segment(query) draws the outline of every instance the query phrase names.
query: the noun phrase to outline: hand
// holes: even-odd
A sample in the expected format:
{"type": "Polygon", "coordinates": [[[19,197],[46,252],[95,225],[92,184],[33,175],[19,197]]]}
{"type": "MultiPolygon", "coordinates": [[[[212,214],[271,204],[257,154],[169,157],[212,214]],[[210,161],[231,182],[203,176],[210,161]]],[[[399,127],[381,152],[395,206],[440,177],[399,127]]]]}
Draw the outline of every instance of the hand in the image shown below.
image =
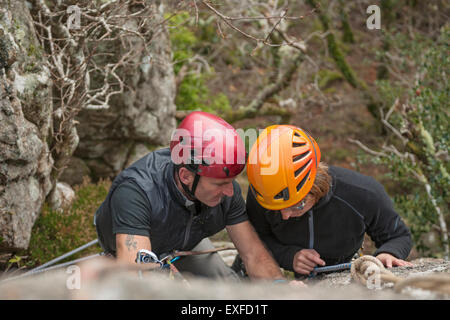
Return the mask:
{"type": "Polygon", "coordinates": [[[376,256],[387,268],[391,268],[394,266],[411,266],[412,268],[413,264],[412,263],[399,259],[395,258],[393,255],[386,253],[382,253],[376,256]]]}
{"type": "Polygon", "coordinates": [[[321,259],[319,253],[313,249],[302,249],[295,254],[293,261],[293,267],[294,271],[300,274],[309,275],[317,265],[324,266],[325,262],[321,259]]]}

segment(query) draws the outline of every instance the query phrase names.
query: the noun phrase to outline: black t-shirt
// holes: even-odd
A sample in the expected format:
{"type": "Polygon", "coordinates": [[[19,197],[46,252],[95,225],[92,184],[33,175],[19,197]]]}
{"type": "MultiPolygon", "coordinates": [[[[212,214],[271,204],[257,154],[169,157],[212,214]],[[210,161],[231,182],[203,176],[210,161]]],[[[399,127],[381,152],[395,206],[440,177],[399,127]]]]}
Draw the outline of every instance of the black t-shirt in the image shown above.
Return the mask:
{"type": "Polygon", "coordinates": [[[117,233],[146,236],[150,238],[152,249],[157,255],[175,250],[190,250],[202,240],[222,230],[228,225],[233,225],[248,220],[244,202],[238,182],[233,181],[233,188],[234,192],[232,197],[224,197],[217,206],[211,207],[201,204],[199,205],[187,199],[177,187],[174,180],[174,166],[170,160],[170,149],[160,149],[149,154],[120,173],[111,186],[108,196],[97,211],[95,220],[100,243],[106,252],[114,254],[116,250],[115,237],[117,233]]]}
{"type": "Polygon", "coordinates": [[[111,214],[113,222],[112,227],[112,234],[118,234],[116,233],[138,235],[150,237],[150,226],[149,213],[151,210],[147,199],[144,192],[132,181],[125,181],[117,187],[111,199],[111,214]]]}

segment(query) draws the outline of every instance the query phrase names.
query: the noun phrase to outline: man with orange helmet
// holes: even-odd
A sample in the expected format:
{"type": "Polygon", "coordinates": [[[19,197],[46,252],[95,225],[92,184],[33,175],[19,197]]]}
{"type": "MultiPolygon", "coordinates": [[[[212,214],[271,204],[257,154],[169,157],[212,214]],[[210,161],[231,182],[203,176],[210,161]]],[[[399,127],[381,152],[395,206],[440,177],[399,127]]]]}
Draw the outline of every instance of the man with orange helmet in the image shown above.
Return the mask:
{"type": "MultiPolygon", "coordinates": [[[[244,169],[246,158],[245,148],[242,140],[232,126],[219,117],[203,112],[191,112],[180,124],[173,136],[170,147],[154,151],[145,156],[120,173],[115,179],[105,200],[95,214],[95,220],[99,241],[106,253],[116,256],[118,260],[134,263],[138,253],[142,249],[149,251],[157,257],[177,250],[184,251],[191,250],[198,251],[214,249],[208,237],[225,228],[243,259],[251,277],[266,279],[284,279],[281,270],[264,246],[249,222],[245,210],[245,203],[242,197],[240,187],[234,178],[244,169]]],[[[222,278],[235,278],[235,274],[223,261],[217,253],[183,257],[174,263],[180,272],[187,272],[200,276],[222,278]]]]}
{"type": "Polygon", "coordinates": [[[274,125],[263,130],[250,151],[247,167],[248,179],[250,183],[246,207],[250,220],[260,237],[270,250],[281,267],[295,272],[296,276],[309,274],[317,267],[341,264],[349,262],[361,246],[366,232],[375,243],[377,249],[375,255],[386,267],[412,265],[404,260],[409,254],[412,245],[410,232],[400,217],[394,210],[392,202],[382,186],[372,178],[348,169],[326,165],[320,161],[321,155],[319,146],[307,131],[288,125],[274,125]]]}

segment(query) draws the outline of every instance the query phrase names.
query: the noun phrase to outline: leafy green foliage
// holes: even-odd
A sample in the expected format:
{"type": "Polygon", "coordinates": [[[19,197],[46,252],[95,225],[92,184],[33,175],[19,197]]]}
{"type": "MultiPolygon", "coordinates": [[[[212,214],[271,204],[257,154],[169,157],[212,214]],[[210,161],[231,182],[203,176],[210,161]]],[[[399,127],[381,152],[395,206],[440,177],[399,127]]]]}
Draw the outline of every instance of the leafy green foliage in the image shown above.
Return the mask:
{"type": "Polygon", "coordinates": [[[210,91],[206,85],[209,75],[205,74],[198,75],[194,74],[190,75],[187,75],[180,84],[178,90],[175,102],[179,109],[184,110],[200,110],[208,112],[212,112],[223,113],[231,109],[231,107],[227,96],[221,93],[215,96],[211,95],[210,91]]]}
{"type": "Polygon", "coordinates": [[[391,152],[385,157],[374,157],[372,160],[389,168],[391,178],[400,184],[406,192],[395,197],[396,206],[408,222],[418,249],[422,253],[439,257],[448,255],[448,244],[445,239],[443,228],[443,224],[450,225],[449,205],[450,201],[450,184],[448,155],[449,133],[449,99],[448,72],[450,68],[450,59],[448,55],[448,45],[450,38],[450,28],[442,28],[440,36],[437,40],[425,38],[417,35],[413,42],[403,34],[390,35],[392,42],[396,44],[401,55],[401,62],[398,68],[403,72],[409,72],[417,80],[410,86],[405,86],[405,82],[388,81],[384,80],[377,83],[379,92],[388,108],[398,99],[402,101],[389,118],[389,122],[403,137],[401,142],[393,136],[390,141],[404,156],[397,152],[391,152]],[[438,232],[438,240],[431,244],[428,240],[430,234],[438,232]]]}
{"type": "Polygon", "coordinates": [[[178,74],[181,68],[186,61],[194,56],[194,46],[200,43],[195,35],[190,29],[188,25],[189,19],[191,19],[187,12],[183,12],[173,16],[169,14],[166,14],[166,18],[170,18],[168,27],[169,31],[173,54],[174,68],[175,74],[178,74]]]}
{"type": "Polygon", "coordinates": [[[16,255],[15,254],[13,258],[9,259],[8,263],[12,264],[16,264],[14,263],[18,264],[19,268],[20,266],[20,264],[22,260],[22,257],[16,255]]]}
{"type": "Polygon", "coordinates": [[[180,12],[173,16],[166,13],[166,18],[171,17],[169,21],[169,32],[172,46],[174,66],[174,71],[177,76],[183,76],[179,84],[175,102],[179,110],[202,110],[208,112],[219,113],[223,113],[231,109],[230,103],[226,95],[222,93],[213,95],[208,87],[207,83],[215,74],[213,68],[201,68],[195,67],[191,62],[196,56],[204,60],[210,51],[210,47],[206,44],[218,42],[218,38],[213,26],[206,20],[200,18],[197,26],[193,25],[194,23],[193,18],[186,12],[180,12]],[[180,74],[183,69],[183,75],[180,74]]]}

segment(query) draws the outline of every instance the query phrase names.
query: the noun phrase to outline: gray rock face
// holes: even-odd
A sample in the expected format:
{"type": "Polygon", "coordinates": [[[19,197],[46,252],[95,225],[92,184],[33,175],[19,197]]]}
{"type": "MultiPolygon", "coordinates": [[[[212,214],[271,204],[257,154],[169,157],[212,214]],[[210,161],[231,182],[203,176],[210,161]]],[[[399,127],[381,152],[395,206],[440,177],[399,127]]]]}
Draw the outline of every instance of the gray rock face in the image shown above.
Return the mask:
{"type": "Polygon", "coordinates": [[[83,178],[87,176],[87,177],[91,176],[91,170],[82,159],[75,157],[71,157],[67,165],[67,168],[63,171],[58,180],[66,183],[72,186],[81,184],[83,182],[83,178]]]}
{"type": "MultiPolygon", "coordinates": [[[[408,279],[410,280],[414,278],[438,275],[442,280],[446,279],[447,293],[446,295],[436,291],[426,290],[413,286],[404,288],[400,293],[406,296],[417,299],[450,299],[450,262],[442,259],[425,258],[421,258],[412,261],[413,267],[395,267],[388,270],[401,281],[408,279]]],[[[350,271],[346,271],[323,274],[317,276],[306,281],[311,286],[327,289],[332,288],[344,288],[356,283],[351,276],[350,271]]],[[[389,292],[394,294],[394,283],[380,281],[380,287],[374,286],[368,291],[371,295],[375,292],[389,292]]],[[[430,287],[437,287],[435,284],[430,287]]],[[[359,286],[365,288],[364,286],[359,284],[359,286]]]]}
{"type": "Polygon", "coordinates": [[[53,161],[46,142],[51,126],[52,105],[51,100],[51,84],[49,72],[43,65],[42,58],[31,18],[28,10],[23,1],[0,1],[0,154],[0,247],[12,248],[27,248],[32,227],[43,203],[52,186],[50,177],[53,161]]]}
{"type": "MultiPolygon", "coordinates": [[[[174,103],[176,88],[172,64],[172,56],[168,31],[161,27],[156,27],[161,20],[162,14],[156,14],[155,19],[150,22],[149,28],[154,28],[155,32],[146,54],[143,41],[138,38],[129,40],[133,43],[133,50],[140,53],[133,57],[133,61],[127,69],[123,69],[120,74],[127,86],[122,94],[117,95],[111,98],[109,109],[94,110],[84,109],[78,115],[77,120],[81,123],[78,127],[78,133],[80,137],[80,143],[74,155],[84,161],[90,169],[94,177],[99,178],[113,177],[127,166],[147,153],[156,146],[168,145],[172,133],[176,125],[175,115],[176,107],[174,103]]],[[[137,27],[131,23],[126,27],[132,29],[137,27]]]]}
{"type": "Polygon", "coordinates": [[[52,207],[52,209],[56,210],[62,213],[64,209],[69,208],[75,198],[75,193],[69,185],[63,182],[57,182],[51,193],[49,197],[49,203],[52,207]]]}
{"type": "MultiPolygon", "coordinates": [[[[61,172],[53,167],[64,168],[67,160],[81,140],[75,156],[67,164],[78,163],[79,171],[70,166],[62,175],[62,180],[72,185],[80,183],[85,175],[97,177],[113,177],[125,167],[143,156],[157,146],[168,144],[171,132],[175,127],[175,83],[172,65],[172,57],[167,30],[162,27],[162,6],[155,6],[155,18],[149,20],[148,30],[153,30],[150,48],[144,48],[144,42],[139,38],[128,37],[127,41],[133,52],[132,61],[118,71],[126,85],[123,93],[112,98],[108,110],[83,110],[78,117],[79,127],[70,129],[68,141],[58,152],[65,156],[61,159],[51,154],[49,146],[53,146],[52,133],[62,119],[58,112],[53,112],[51,75],[45,63],[45,53],[39,45],[31,16],[25,1],[0,1],[0,248],[11,250],[27,248],[32,227],[46,198],[56,183],[61,172]]],[[[125,50],[117,43],[112,46],[113,52],[121,58],[125,50]]],[[[138,26],[130,19],[125,28],[137,30],[138,26]]],[[[54,203],[60,203],[58,199],[52,197],[54,203]]]]}

